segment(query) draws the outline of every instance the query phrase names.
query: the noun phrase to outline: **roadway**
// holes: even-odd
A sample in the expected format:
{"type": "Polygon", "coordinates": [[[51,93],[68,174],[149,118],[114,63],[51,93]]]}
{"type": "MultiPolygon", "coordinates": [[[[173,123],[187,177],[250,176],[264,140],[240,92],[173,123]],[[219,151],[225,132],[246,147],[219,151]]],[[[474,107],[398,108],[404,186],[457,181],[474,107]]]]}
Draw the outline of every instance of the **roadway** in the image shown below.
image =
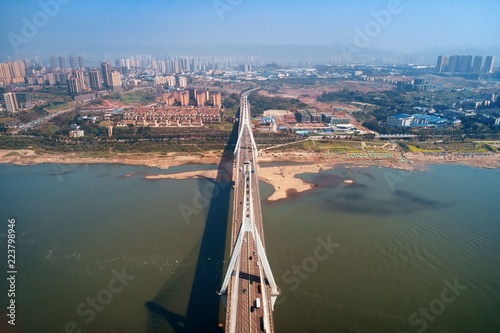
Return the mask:
{"type": "Polygon", "coordinates": [[[258,236],[263,247],[265,248],[263,227],[257,171],[257,152],[251,131],[249,107],[246,98],[247,92],[242,97],[240,112],[240,127],[239,132],[240,138],[236,153],[235,164],[235,181],[232,227],[231,236],[231,256],[236,249],[238,237],[242,237],[241,249],[227,289],[226,302],[226,332],[274,332],[274,325],[272,315],[273,301],[271,295],[271,288],[263,268],[263,264],[267,264],[267,258],[260,258],[258,247],[259,240],[254,237],[251,228],[258,236]],[[243,225],[242,230],[242,221],[249,220],[252,215],[252,223],[243,225]],[[256,306],[256,299],[260,299],[260,307],[256,306]]]}

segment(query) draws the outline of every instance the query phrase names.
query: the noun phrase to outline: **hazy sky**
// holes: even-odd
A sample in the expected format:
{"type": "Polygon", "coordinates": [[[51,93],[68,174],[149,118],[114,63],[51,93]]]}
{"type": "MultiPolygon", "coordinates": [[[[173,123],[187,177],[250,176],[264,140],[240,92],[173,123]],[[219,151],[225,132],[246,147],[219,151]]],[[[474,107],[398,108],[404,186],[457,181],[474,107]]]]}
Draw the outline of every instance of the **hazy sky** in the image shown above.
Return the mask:
{"type": "Polygon", "coordinates": [[[455,0],[310,0],[306,1],[288,0],[58,0],[0,0],[0,10],[2,18],[0,22],[0,57],[32,54],[37,50],[48,52],[52,46],[58,49],[67,48],[67,52],[87,52],[89,48],[107,46],[112,49],[125,44],[140,45],[194,45],[217,44],[278,44],[321,45],[334,43],[407,52],[421,51],[429,48],[474,47],[488,48],[500,45],[500,0],[477,0],[473,1],[455,0]],[[392,3],[400,3],[389,17],[385,16],[381,23],[377,23],[371,12],[387,11],[392,3]],[[42,4],[58,3],[58,7],[49,16],[43,13],[42,4]],[[370,27],[368,38],[357,37],[359,31],[364,31],[370,27]],[[36,31],[25,28],[32,23],[39,24],[36,31]]]}

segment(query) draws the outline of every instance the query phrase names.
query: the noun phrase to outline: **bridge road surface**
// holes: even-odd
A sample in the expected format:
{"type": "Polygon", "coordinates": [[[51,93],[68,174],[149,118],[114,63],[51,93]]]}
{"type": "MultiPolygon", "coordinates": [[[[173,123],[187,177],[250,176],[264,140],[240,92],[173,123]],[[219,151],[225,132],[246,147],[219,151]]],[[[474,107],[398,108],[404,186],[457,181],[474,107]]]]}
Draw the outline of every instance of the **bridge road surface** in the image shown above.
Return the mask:
{"type": "MultiPolygon", "coordinates": [[[[226,332],[274,332],[274,325],[272,315],[271,291],[258,256],[256,240],[249,231],[245,231],[239,260],[236,264],[234,274],[229,283],[226,302],[226,332]],[[256,298],[260,298],[260,308],[256,307],[256,298]]],[[[235,161],[235,181],[231,242],[231,253],[233,252],[241,227],[243,215],[252,210],[256,229],[265,247],[256,162],[257,153],[253,144],[249,126],[244,126],[246,116],[250,121],[250,113],[245,93],[243,93],[240,112],[240,132],[241,138],[235,161]],[[252,201],[251,205],[245,203],[245,193],[252,201]]]]}

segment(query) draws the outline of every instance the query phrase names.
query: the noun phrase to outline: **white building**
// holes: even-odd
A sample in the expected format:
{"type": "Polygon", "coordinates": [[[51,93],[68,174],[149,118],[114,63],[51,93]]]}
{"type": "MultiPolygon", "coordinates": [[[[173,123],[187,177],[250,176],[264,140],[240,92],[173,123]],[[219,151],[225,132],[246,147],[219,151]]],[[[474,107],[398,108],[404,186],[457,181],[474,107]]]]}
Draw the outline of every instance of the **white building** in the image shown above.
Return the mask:
{"type": "Polygon", "coordinates": [[[17,112],[18,110],[18,104],[17,99],[15,93],[4,93],[3,95],[7,111],[7,112],[12,113],[17,112]]]}
{"type": "Polygon", "coordinates": [[[413,116],[405,114],[395,114],[397,115],[389,116],[387,118],[387,124],[388,126],[397,127],[408,127],[412,124],[413,120],[413,116]]]}
{"type": "Polygon", "coordinates": [[[187,88],[187,78],[185,77],[179,77],[179,86],[182,88],[187,88]]]}
{"type": "Polygon", "coordinates": [[[348,132],[355,131],[356,129],[354,125],[350,124],[339,124],[335,126],[335,130],[337,131],[344,132],[348,132]]]}

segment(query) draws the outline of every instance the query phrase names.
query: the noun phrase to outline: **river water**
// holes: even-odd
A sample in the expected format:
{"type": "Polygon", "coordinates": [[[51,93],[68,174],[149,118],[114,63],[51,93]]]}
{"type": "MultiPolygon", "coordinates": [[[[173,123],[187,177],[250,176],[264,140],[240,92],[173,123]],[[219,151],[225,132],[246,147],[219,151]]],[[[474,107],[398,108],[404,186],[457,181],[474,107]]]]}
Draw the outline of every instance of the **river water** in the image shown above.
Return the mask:
{"type": "MultiPolygon", "coordinates": [[[[300,177],[318,186],[314,190],[274,203],[264,202],[262,206],[265,226],[266,250],[276,281],[282,292],[274,311],[276,332],[465,332],[500,332],[500,171],[449,165],[437,165],[417,174],[376,167],[359,169],[341,167],[318,174],[307,174],[300,177]]],[[[232,200],[231,186],[207,180],[145,180],[144,175],[201,169],[207,166],[190,165],[164,170],[118,165],[51,165],[21,166],[0,165],[1,192],[0,196],[1,220],[0,237],[5,236],[8,218],[16,219],[16,328],[22,332],[212,332],[216,332],[217,323],[224,320],[224,310],[215,291],[220,287],[229,251],[227,230],[232,200]]],[[[7,306],[7,281],[0,281],[2,309],[7,306]]],[[[271,186],[261,183],[262,199],[271,194],[271,186]]],[[[6,238],[0,238],[2,253],[6,253],[6,238]]],[[[7,271],[5,254],[0,268],[7,271]]]]}

